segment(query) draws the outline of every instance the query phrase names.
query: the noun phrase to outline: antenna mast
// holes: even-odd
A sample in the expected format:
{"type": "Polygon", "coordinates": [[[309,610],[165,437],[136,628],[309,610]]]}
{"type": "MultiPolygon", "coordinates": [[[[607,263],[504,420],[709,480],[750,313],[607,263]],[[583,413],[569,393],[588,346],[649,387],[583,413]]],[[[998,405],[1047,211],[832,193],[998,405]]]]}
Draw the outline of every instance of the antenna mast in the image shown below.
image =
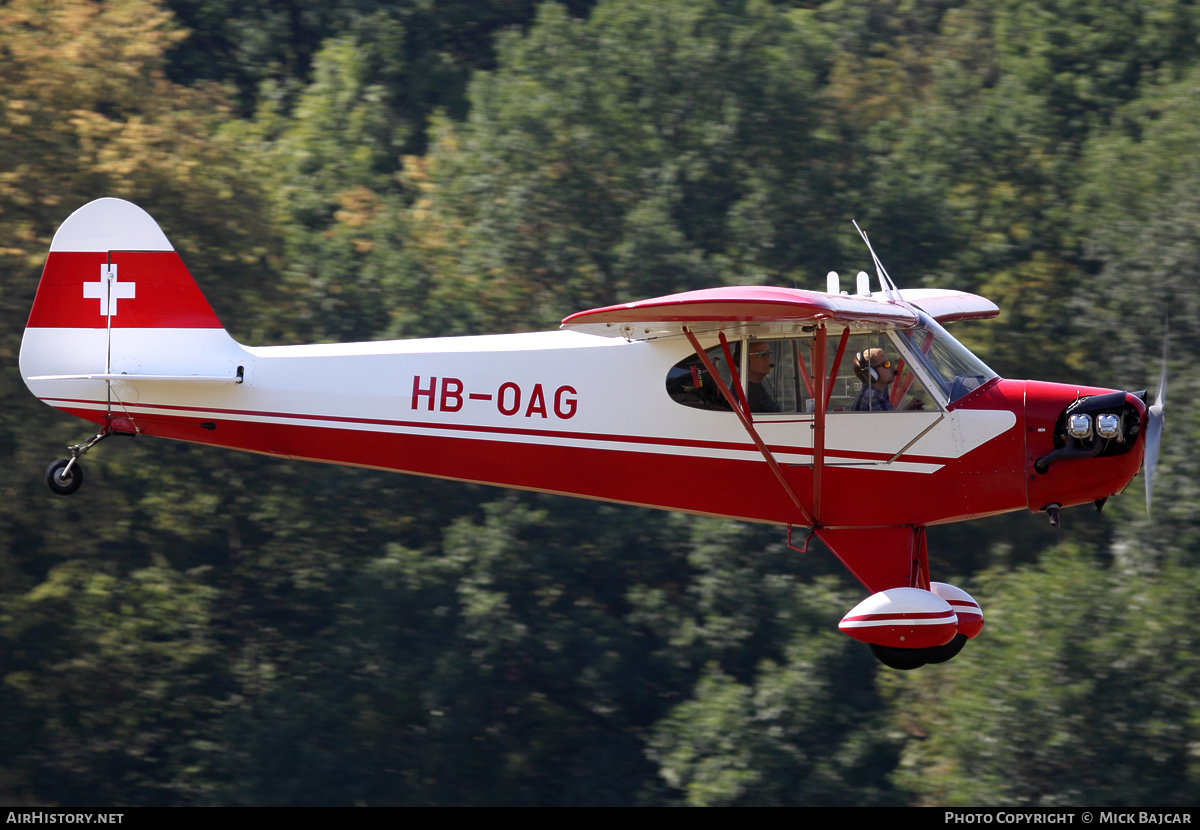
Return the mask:
{"type": "Polygon", "coordinates": [[[894,283],[876,254],[867,236],[858,225],[856,221],[852,219],[852,222],[866,245],[869,251],[877,270],[877,275],[882,290],[889,299],[896,300],[900,299],[899,290],[894,283]]]}

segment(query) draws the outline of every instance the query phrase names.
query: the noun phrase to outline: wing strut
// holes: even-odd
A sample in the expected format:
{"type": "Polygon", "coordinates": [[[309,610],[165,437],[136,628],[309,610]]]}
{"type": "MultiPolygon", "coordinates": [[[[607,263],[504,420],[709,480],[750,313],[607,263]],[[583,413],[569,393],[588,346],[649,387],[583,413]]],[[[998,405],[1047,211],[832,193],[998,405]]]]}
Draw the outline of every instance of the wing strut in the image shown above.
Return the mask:
{"type": "Polygon", "coordinates": [[[850,331],[849,327],[845,327],[842,332],[836,354],[829,375],[829,381],[825,391],[824,401],[827,408],[845,350],[849,337],[850,331]]]}
{"type": "MultiPolygon", "coordinates": [[[[800,376],[803,381],[806,390],[810,398],[816,400],[816,394],[813,387],[813,383],[806,364],[803,357],[803,348],[797,345],[796,352],[800,376]]],[[[813,356],[810,350],[810,358],[813,356]]]]}
{"type": "Polygon", "coordinates": [[[749,409],[749,404],[744,393],[740,378],[738,365],[733,359],[725,334],[722,330],[719,334],[719,340],[725,358],[729,367],[734,390],[737,396],[741,406],[748,419],[752,422],[753,418],[749,409]]]}
{"type": "Polygon", "coordinates": [[[750,419],[748,410],[743,410],[739,397],[735,396],[710,360],[697,339],[686,325],[681,328],[706,369],[739,419],[771,470],[790,499],[797,508],[805,524],[811,527],[815,524],[810,513],[805,507],[785,477],[780,467],[767,446],[758,434],[750,419]]]}
{"type": "Polygon", "coordinates": [[[814,413],[813,513],[819,525],[823,517],[823,481],[825,446],[826,417],[833,386],[849,339],[850,327],[844,328],[828,378],[825,377],[825,358],[827,346],[827,328],[820,324],[815,333],[815,352],[812,356],[814,377],[816,383],[814,413]]]}
{"type": "Polygon", "coordinates": [[[819,524],[822,514],[822,503],[826,418],[828,396],[826,392],[825,361],[827,345],[827,331],[825,325],[819,325],[815,332],[815,346],[812,355],[814,388],[813,457],[812,483],[813,489],[813,510],[815,519],[819,524]]]}

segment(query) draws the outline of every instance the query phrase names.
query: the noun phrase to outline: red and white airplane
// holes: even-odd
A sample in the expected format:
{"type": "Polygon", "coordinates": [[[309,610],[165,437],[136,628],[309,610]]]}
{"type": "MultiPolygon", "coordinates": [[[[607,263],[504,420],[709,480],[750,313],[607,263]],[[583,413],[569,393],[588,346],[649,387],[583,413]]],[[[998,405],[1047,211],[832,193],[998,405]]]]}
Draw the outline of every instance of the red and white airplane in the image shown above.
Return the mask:
{"type": "Polygon", "coordinates": [[[963,590],[930,580],[925,527],[1023,509],[1048,512],[1055,524],[1060,507],[1102,501],[1123,490],[1143,465],[1152,477],[1162,423],[1162,387],[1152,408],[1141,393],[1000,378],[942,328],[948,322],[993,317],[999,309],[983,297],[947,290],[898,290],[876,257],[879,286],[873,293],[864,272],[850,296],[831,272],[827,292],[767,287],[721,287],[580,312],[551,332],[300,346],[246,347],[228,335],[161,229],[148,214],[130,202],[109,198],[88,203],[65,220],[53,240],[21,346],[20,369],[30,390],[48,405],[96,423],[100,431],[49,467],[46,480],[55,493],[70,495],[84,480],[78,458],[107,435],[151,435],[285,457],[375,468],[761,522],[809,529],[871,592],[839,625],[889,666],[905,669],[952,658],[984,625],[980,607],[963,590]]]}

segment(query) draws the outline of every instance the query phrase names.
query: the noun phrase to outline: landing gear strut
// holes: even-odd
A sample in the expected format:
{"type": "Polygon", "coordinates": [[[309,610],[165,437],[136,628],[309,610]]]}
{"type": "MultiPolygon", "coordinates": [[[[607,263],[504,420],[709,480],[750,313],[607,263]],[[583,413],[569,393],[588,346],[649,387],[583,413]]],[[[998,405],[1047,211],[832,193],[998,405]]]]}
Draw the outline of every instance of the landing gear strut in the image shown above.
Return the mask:
{"type": "Polygon", "coordinates": [[[68,447],[72,457],[55,460],[47,469],[45,478],[49,487],[56,495],[67,496],[73,494],[80,488],[83,482],[83,473],[79,458],[98,443],[111,435],[127,435],[134,438],[137,434],[111,430],[110,426],[105,426],[88,440],[68,447]]]}

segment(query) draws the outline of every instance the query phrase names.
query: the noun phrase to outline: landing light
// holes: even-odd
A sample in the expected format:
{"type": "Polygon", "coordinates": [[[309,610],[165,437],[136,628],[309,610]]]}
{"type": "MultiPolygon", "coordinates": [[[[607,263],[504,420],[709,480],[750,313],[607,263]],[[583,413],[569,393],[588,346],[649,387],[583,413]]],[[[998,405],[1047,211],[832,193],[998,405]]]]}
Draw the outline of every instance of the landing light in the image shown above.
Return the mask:
{"type": "Polygon", "coordinates": [[[1069,417],[1067,423],[1067,431],[1070,436],[1082,440],[1091,437],[1091,417],[1087,414],[1076,414],[1069,417]]]}
{"type": "Polygon", "coordinates": [[[1120,439],[1123,435],[1121,420],[1121,416],[1114,414],[1099,414],[1096,419],[1096,430],[1099,435],[1106,439],[1120,439]]]}

